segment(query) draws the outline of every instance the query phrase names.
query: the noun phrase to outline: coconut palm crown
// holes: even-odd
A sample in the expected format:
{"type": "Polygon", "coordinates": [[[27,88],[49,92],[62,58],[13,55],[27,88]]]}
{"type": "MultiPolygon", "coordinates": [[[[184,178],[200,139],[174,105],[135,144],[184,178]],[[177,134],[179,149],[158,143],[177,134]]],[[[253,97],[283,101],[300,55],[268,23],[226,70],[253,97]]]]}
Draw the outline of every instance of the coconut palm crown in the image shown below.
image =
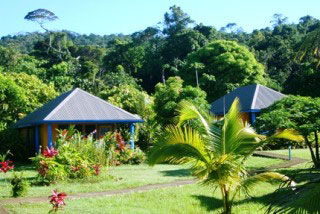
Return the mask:
{"type": "Polygon", "coordinates": [[[257,148],[270,141],[276,138],[284,138],[296,141],[300,141],[301,137],[291,130],[285,130],[274,135],[268,138],[266,136],[258,134],[248,124],[244,124],[240,116],[239,107],[239,100],[235,99],[229,111],[225,116],[223,121],[218,122],[214,122],[213,117],[207,114],[200,113],[195,106],[187,102],[180,103],[178,121],[177,125],[172,125],[167,127],[162,135],[151,149],[148,156],[148,163],[152,165],[163,162],[168,162],[176,164],[188,164],[193,175],[200,179],[206,184],[212,185],[214,188],[218,187],[221,191],[224,207],[224,213],[228,214],[231,213],[232,204],[236,196],[239,191],[249,192],[253,185],[263,181],[280,180],[285,181],[289,178],[276,172],[266,172],[250,176],[246,170],[244,163],[253,153],[257,148]]]}

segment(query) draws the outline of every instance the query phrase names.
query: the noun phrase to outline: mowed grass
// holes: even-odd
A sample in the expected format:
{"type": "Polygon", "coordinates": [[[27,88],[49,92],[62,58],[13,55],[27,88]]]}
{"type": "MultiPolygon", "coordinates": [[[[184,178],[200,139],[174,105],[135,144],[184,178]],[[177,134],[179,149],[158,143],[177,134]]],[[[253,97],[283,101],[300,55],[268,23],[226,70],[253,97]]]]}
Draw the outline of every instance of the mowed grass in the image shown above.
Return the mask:
{"type": "MultiPolygon", "coordinates": [[[[169,182],[181,179],[187,179],[191,177],[185,167],[177,165],[157,165],[153,167],[149,167],[148,165],[124,165],[122,166],[105,168],[102,172],[100,176],[82,180],[60,181],[58,183],[47,186],[41,186],[32,184],[26,197],[45,196],[49,195],[52,189],[55,189],[66,192],[67,194],[91,192],[98,192],[110,190],[130,188],[150,184],[162,183],[169,182]]],[[[18,171],[23,171],[25,177],[27,177],[31,183],[36,181],[37,172],[31,167],[26,168],[24,167],[17,167],[18,171]]],[[[6,187],[5,179],[3,174],[1,174],[0,187],[0,200],[4,198],[10,197],[10,192],[6,187]]],[[[11,178],[13,176],[11,172],[7,174],[7,178],[11,178]]]]}
{"type": "MultiPolygon", "coordinates": [[[[175,187],[153,190],[146,192],[112,196],[108,197],[95,197],[70,200],[66,199],[67,205],[62,213],[143,213],[219,213],[221,208],[220,192],[217,190],[213,195],[213,188],[199,184],[193,184],[180,187],[175,187]]],[[[104,191],[115,189],[121,189],[155,183],[161,183],[184,179],[188,179],[192,178],[185,166],[169,165],[158,165],[151,167],[146,165],[132,166],[125,165],[109,169],[108,173],[105,176],[105,180],[103,176],[94,182],[82,182],[78,181],[70,182],[65,181],[48,187],[44,186],[32,186],[27,197],[44,196],[50,195],[52,189],[57,189],[65,192],[69,195],[74,193],[104,191]]],[[[252,196],[258,198],[243,201],[243,197],[239,198],[234,208],[235,213],[259,213],[268,199],[268,195],[276,189],[279,185],[261,184],[253,192],[252,196]]],[[[48,213],[51,207],[47,201],[42,203],[32,203],[6,204],[5,206],[10,213],[48,213]]],[[[247,163],[248,169],[257,169],[283,162],[282,160],[256,157],[250,157],[247,163]]],[[[3,181],[1,181],[1,190],[2,198],[7,198],[8,194],[3,181]]],[[[36,174],[34,170],[28,169],[26,174],[32,180],[36,174]]]]}
{"type": "MultiPolygon", "coordinates": [[[[310,151],[309,149],[293,149],[291,150],[292,154],[292,157],[302,158],[304,159],[311,160],[311,156],[310,151]]],[[[289,153],[288,149],[284,149],[282,150],[278,150],[266,151],[268,152],[277,153],[275,154],[287,155],[287,157],[289,153]]]]}
{"type": "MultiPolygon", "coordinates": [[[[213,194],[213,188],[199,184],[192,184],[180,187],[172,187],[163,189],[153,190],[146,192],[136,193],[125,195],[119,195],[107,197],[95,197],[70,200],[66,200],[67,205],[64,209],[64,213],[90,213],[94,214],[98,213],[111,214],[125,214],[129,213],[150,214],[193,214],[197,213],[201,214],[210,213],[221,213],[221,208],[222,204],[219,189],[213,194]]],[[[262,184],[257,186],[252,193],[253,198],[249,199],[246,199],[242,196],[238,198],[234,206],[234,213],[240,214],[259,213],[264,213],[266,202],[272,198],[271,193],[277,188],[276,184],[272,185],[268,184],[262,184]]],[[[5,206],[10,213],[22,213],[26,214],[37,213],[48,213],[51,207],[48,202],[43,202],[41,203],[29,203],[5,205],[5,206]]]]}
{"type": "MultiPolygon", "coordinates": [[[[49,195],[52,189],[55,189],[66,192],[68,194],[92,192],[99,192],[118,189],[132,188],[149,184],[164,183],[184,179],[191,179],[192,177],[186,167],[187,166],[162,164],[151,167],[145,164],[140,165],[126,165],[115,167],[109,167],[108,169],[104,169],[102,173],[99,177],[95,177],[85,180],[61,181],[55,184],[48,186],[40,186],[32,184],[26,197],[45,196],[49,195]]],[[[248,171],[249,170],[257,169],[280,163],[284,160],[256,157],[250,157],[247,162],[248,171]]],[[[23,171],[25,177],[28,178],[31,183],[34,183],[37,173],[31,166],[16,167],[16,171],[23,171]]],[[[2,172],[0,179],[0,200],[6,198],[10,197],[10,191],[7,189],[5,181],[4,175],[2,172]]],[[[6,176],[9,181],[14,174],[10,171],[6,176]]]]}

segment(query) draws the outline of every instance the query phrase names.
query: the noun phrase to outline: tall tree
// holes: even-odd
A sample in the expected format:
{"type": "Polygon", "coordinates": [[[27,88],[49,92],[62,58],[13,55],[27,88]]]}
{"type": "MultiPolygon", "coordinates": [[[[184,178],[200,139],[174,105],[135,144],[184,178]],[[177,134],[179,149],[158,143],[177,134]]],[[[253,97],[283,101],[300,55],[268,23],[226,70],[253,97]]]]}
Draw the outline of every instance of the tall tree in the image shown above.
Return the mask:
{"type": "Polygon", "coordinates": [[[32,11],[27,14],[24,18],[25,19],[29,21],[37,22],[40,26],[43,29],[48,32],[49,31],[48,29],[44,27],[44,24],[48,22],[54,21],[59,18],[52,12],[46,9],[38,9],[33,11],[32,11]]]}
{"type": "Polygon", "coordinates": [[[166,12],[164,16],[164,25],[165,27],[163,31],[164,34],[167,35],[171,36],[176,34],[187,28],[190,24],[194,23],[194,22],[190,17],[190,16],[183,11],[179,6],[178,6],[175,5],[169,8],[170,12],[171,13],[166,12]]]}
{"type": "Polygon", "coordinates": [[[199,85],[208,95],[208,99],[210,102],[241,86],[254,83],[266,84],[264,68],[262,64],[258,63],[253,54],[245,47],[240,45],[233,41],[218,40],[207,45],[199,50],[192,53],[188,56],[186,65],[181,74],[187,84],[194,85],[196,84],[195,65],[197,65],[197,71],[199,75],[199,85]]]}
{"type": "Polygon", "coordinates": [[[175,110],[177,109],[178,105],[181,101],[186,100],[191,102],[198,106],[201,111],[208,111],[209,106],[206,100],[206,93],[200,89],[189,86],[183,87],[183,80],[179,77],[170,77],[166,82],[166,84],[161,83],[157,83],[154,95],[154,109],[156,113],[156,120],[159,124],[164,126],[173,123],[173,119],[175,115],[175,110]]]}

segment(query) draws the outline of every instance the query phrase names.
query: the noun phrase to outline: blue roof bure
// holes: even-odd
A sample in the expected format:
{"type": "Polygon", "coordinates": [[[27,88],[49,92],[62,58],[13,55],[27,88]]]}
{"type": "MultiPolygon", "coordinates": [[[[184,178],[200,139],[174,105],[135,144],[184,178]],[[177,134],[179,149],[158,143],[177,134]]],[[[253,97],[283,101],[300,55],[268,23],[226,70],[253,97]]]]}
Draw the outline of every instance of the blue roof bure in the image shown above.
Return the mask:
{"type": "Polygon", "coordinates": [[[77,88],[59,96],[36,110],[17,122],[17,123],[12,126],[17,128],[39,124],[66,122],[108,122],[112,123],[119,122],[144,122],[139,116],[132,114],[101,99],[78,88],[77,88]]]}
{"type": "Polygon", "coordinates": [[[213,102],[211,105],[211,113],[218,115],[223,115],[225,111],[228,112],[231,105],[236,97],[238,96],[241,107],[241,112],[249,112],[255,110],[260,110],[268,107],[276,101],[282,99],[285,95],[281,93],[262,85],[258,84],[254,84],[246,86],[240,87],[213,102]]]}

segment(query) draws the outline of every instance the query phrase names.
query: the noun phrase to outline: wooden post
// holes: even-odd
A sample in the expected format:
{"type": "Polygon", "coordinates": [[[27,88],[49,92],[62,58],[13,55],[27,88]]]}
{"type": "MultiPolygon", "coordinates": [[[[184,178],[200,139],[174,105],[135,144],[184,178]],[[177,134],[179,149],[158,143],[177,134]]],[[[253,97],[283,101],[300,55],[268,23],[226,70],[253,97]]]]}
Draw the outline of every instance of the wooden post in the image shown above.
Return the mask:
{"type": "Polygon", "coordinates": [[[134,138],[134,123],[130,123],[130,139],[131,149],[134,150],[135,149],[134,138]]]}
{"type": "Polygon", "coordinates": [[[48,124],[48,147],[49,149],[52,148],[52,128],[51,124],[48,124]]]}

